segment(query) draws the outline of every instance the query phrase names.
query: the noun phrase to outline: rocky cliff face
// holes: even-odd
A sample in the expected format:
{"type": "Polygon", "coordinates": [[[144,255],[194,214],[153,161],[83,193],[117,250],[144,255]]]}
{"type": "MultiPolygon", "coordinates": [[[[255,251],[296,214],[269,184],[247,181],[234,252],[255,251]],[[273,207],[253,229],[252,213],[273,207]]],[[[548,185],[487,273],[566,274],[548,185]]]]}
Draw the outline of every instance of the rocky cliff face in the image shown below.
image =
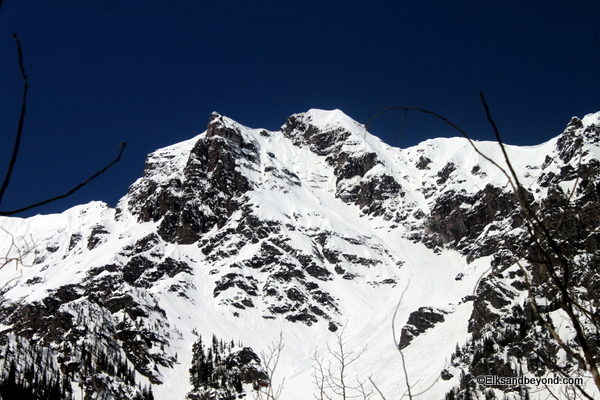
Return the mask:
{"type": "MultiPolygon", "coordinates": [[[[599,198],[600,113],[572,120],[563,135],[533,148],[507,147],[527,202],[569,260],[568,278],[553,259],[544,262],[544,241],[530,236],[523,211],[504,174],[476,153],[464,139],[434,139],[408,149],[391,148],[366,132],[362,126],[339,111],[312,110],[291,116],[278,132],[249,128],[216,113],[211,114],[206,132],[188,141],[158,150],[147,157],[144,173],[114,210],[99,202],[76,207],[60,215],[0,219],[4,234],[1,251],[8,259],[21,252],[22,257],[1,269],[0,339],[3,343],[0,378],[30,391],[31,387],[21,379],[30,370],[44,371],[62,398],[231,398],[275,384],[263,356],[281,332],[289,353],[282,353],[279,375],[286,376],[287,398],[300,398],[315,389],[313,365],[327,355],[337,338],[351,348],[365,348],[357,375],[366,369],[374,372],[378,386],[392,398],[405,392],[397,344],[410,362],[409,374],[435,398],[466,398],[475,394],[500,396],[508,389],[512,398],[526,397],[525,390],[477,383],[477,375],[546,376],[559,370],[586,375],[552,340],[544,323],[560,326],[560,334],[577,352],[573,331],[562,322],[560,291],[551,281],[552,267],[560,271],[576,301],[597,313],[599,281],[599,198]],[[397,305],[396,328],[401,335],[392,340],[390,324],[397,305]],[[210,357],[199,338],[214,337],[210,357]],[[532,297],[540,308],[536,314],[530,307],[532,297]]],[[[592,317],[582,324],[597,356],[598,344],[592,317]]],[[[481,142],[476,145],[495,160],[502,160],[497,144],[481,142]]]]}

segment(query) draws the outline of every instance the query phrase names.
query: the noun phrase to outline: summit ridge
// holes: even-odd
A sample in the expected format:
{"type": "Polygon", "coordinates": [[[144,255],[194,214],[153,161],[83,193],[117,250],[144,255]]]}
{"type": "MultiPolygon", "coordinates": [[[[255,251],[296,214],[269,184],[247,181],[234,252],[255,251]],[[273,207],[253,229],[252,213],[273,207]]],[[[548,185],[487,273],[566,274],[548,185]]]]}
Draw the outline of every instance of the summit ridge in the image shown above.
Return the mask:
{"type": "MultiPolygon", "coordinates": [[[[402,347],[415,390],[428,390],[428,399],[491,393],[501,396],[503,388],[472,383],[478,375],[490,374],[489,365],[506,374],[519,374],[515,359],[527,376],[546,376],[554,371],[534,355],[542,351],[572,374],[587,374],[560,358],[559,352],[524,335],[539,328],[526,306],[528,293],[523,275],[515,262],[515,254],[531,255],[523,218],[505,174],[479,154],[465,138],[432,139],[405,149],[390,147],[340,110],[312,110],[290,116],[278,131],[250,128],[213,111],[205,132],[186,141],[159,149],[147,156],[143,176],[136,180],[114,209],[100,201],[78,206],[59,214],[20,218],[0,218],[0,255],[23,251],[20,262],[0,268],[0,339],[5,344],[0,381],[8,379],[12,363],[21,376],[30,368],[43,368],[50,380],[63,381],[63,391],[77,399],[131,399],[149,394],[142,388],[151,386],[154,399],[232,399],[284,378],[284,398],[299,399],[319,392],[315,385],[315,362],[329,356],[331,347],[342,336],[347,349],[365,349],[350,372],[372,392],[369,376],[390,399],[401,396],[406,389],[397,347],[402,347]],[[261,356],[281,337],[284,343],[276,378],[268,376],[261,356]],[[219,371],[230,370],[221,387],[200,373],[209,364],[219,371]],[[495,347],[495,353],[477,350],[483,345],[495,347]],[[397,337],[392,338],[392,319],[396,321],[397,337]],[[209,346],[213,358],[206,362],[209,346]],[[36,354],[48,354],[45,362],[36,354]]],[[[590,261],[575,275],[574,288],[595,308],[599,300],[590,294],[598,284],[596,254],[600,249],[597,232],[600,181],[600,113],[572,119],[562,134],[538,146],[505,148],[536,211],[551,226],[561,219],[580,234],[561,238],[572,246],[568,252],[591,255],[590,261]]],[[[504,167],[501,150],[495,142],[474,142],[478,149],[504,167]]],[[[526,266],[541,288],[547,278],[533,261],[526,266]]],[[[536,295],[551,304],[554,291],[546,288],[536,295]]]]}

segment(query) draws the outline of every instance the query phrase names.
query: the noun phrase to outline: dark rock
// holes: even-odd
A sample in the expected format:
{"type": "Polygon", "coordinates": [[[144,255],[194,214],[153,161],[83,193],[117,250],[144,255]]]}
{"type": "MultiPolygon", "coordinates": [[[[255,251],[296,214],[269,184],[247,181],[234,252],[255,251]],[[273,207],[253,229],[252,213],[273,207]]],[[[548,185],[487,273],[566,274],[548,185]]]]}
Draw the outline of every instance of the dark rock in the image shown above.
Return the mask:
{"type": "Polygon", "coordinates": [[[104,237],[105,235],[109,234],[105,227],[101,226],[96,226],[94,227],[93,227],[89,237],[88,236],[88,241],[87,248],[90,250],[94,249],[100,243],[105,240],[104,237]]]}
{"type": "Polygon", "coordinates": [[[70,251],[75,248],[82,238],[82,235],[78,233],[76,233],[71,235],[70,240],[69,247],[69,251],[70,251]]]}
{"type": "Polygon", "coordinates": [[[217,297],[222,292],[232,287],[236,287],[240,289],[247,294],[251,296],[258,296],[258,290],[257,283],[256,279],[251,276],[245,276],[240,274],[234,273],[228,273],[222,277],[220,281],[215,282],[215,287],[213,291],[213,297],[217,297]]]}
{"type": "Polygon", "coordinates": [[[446,381],[449,380],[454,377],[454,375],[450,373],[447,369],[442,370],[442,371],[440,375],[442,379],[446,381]]]}
{"type": "Polygon", "coordinates": [[[450,176],[457,168],[453,163],[450,162],[444,166],[437,174],[438,178],[436,181],[436,184],[441,185],[445,184],[448,180],[450,176]]]}
{"type": "Polygon", "coordinates": [[[411,312],[406,325],[401,329],[401,336],[399,344],[400,349],[403,349],[409,345],[416,336],[418,336],[434,326],[436,324],[445,321],[444,315],[448,313],[446,311],[429,307],[420,307],[417,311],[411,312]]]}
{"type": "Polygon", "coordinates": [[[327,131],[323,131],[319,128],[311,124],[300,116],[291,116],[281,129],[285,136],[290,138],[296,146],[308,146],[310,150],[316,154],[324,156],[331,154],[338,150],[346,139],[350,136],[350,132],[342,128],[334,128],[327,131]]]}
{"type": "Polygon", "coordinates": [[[415,167],[420,170],[431,169],[427,166],[433,161],[427,157],[421,156],[420,156],[419,160],[416,162],[415,167]]]}

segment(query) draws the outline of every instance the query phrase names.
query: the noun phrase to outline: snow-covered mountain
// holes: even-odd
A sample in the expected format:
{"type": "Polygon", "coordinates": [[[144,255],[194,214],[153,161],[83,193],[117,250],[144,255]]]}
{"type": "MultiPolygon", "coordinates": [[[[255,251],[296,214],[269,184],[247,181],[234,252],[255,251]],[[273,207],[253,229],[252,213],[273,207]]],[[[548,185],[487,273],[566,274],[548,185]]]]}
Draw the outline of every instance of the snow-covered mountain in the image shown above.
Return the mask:
{"type": "MultiPolygon", "coordinates": [[[[559,297],[534,256],[521,209],[503,171],[484,157],[464,138],[432,139],[405,150],[388,146],[340,111],[312,110],[291,116],[278,132],[249,128],[214,112],[206,132],[192,139],[158,150],[148,156],[143,177],[136,181],[114,209],[100,202],[78,206],[56,215],[0,219],[0,255],[6,264],[0,271],[0,375],[4,388],[45,388],[59,398],[90,399],[180,399],[271,398],[267,392],[281,388],[281,399],[344,398],[335,392],[341,353],[352,362],[344,368],[346,397],[399,399],[410,386],[411,396],[424,391],[420,398],[547,398],[550,392],[562,399],[573,386],[500,385],[478,380],[479,375],[550,377],[556,369],[585,378],[581,386],[594,393],[593,381],[551,339],[529,309],[530,292],[567,343],[575,336],[554,299],[559,297]]],[[[507,146],[507,153],[537,216],[553,229],[556,240],[569,244],[568,254],[579,263],[569,290],[592,310],[598,310],[599,271],[600,113],[572,119],[563,134],[541,145],[529,147],[507,146]]],[[[491,142],[473,142],[478,150],[507,170],[499,144],[491,142]]],[[[598,339],[595,335],[593,350],[598,358],[598,339]]],[[[583,327],[593,333],[593,322],[583,327]]]]}

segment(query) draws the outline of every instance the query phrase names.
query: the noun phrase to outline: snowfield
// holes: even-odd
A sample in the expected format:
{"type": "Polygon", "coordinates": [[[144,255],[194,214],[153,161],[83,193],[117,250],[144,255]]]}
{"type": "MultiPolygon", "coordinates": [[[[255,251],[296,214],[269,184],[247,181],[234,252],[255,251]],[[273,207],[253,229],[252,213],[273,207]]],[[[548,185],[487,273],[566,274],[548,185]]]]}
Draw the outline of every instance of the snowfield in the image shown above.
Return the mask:
{"type": "MultiPolygon", "coordinates": [[[[0,258],[8,261],[0,271],[3,307],[43,304],[52,295],[59,299],[57,311],[72,315],[70,324],[46,331],[29,327],[28,341],[51,348],[58,366],[63,346],[92,346],[98,335],[132,366],[146,359],[146,370],[137,365],[136,380],[142,387],[151,385],[155,399],[183,399],[193,390],[189,372],[192,361],[192,346],[199,336],[208,342],[213,335],[226,342],[234,341],[265,355],[282,338],[283,347],[271,384],[283,386],[281,399],[305,400],[317,395],[318,360],[338,371],[333,353],[341,336],[345,355],[358,358],[345,370],[347,385],[383,393],[387,399],[398,399],[407,393],[407,384],[397,343],[410,314],[424,306],[442,310],[443,320],[412,339],[403,354],[412,395],[422,393],[421,399],[442,399],[460,380],[460,368],[451,365],[453,352],[473,337],[468,327],[479,282],[491,272],[492,254],[470,256],[454,248],[460,241],[434,242],[426,218],[440,212],[440,199],[474,198],[488,186],[510,192],[507,176],[484,158],[463,138],[432,139],[405,150],[388,146],[340,111],[313,110],[292,116],[280,132],[249,128],[213,113],[214,134],[204,133],[187,141],[158,150],[148,156],[145,172],[114,209],[99,201],[77,206],[57,215],[40,215],[26,219],[0,217],[0,258]],[[148,355],[138,359],[128,353],[123,325],[129,320],[147,344],[134,349],[148,355]],[[243,190],[208,195],[212,179],[224,182],[232,176],[221,171],[230,171],[243,190]],[[191,232],[199,239],[186,243],[181,232],[191,232]],[[444,369],[455,374],[446,381],[439,376],[444,369]],[[190,214],[202,223],[185,225],[190,214]],[[231,152],[235,165],[229,169],[227,151],[231,152]],[[221,146],[211,155],[212,144],[221,146]],[[69,296],[59,294],[68,286],[69,296]],[[164,222],[172,216],[174,226],[164,222]]],[[[548,157],[558,160],[557,138],[534,147],[506,147],[523,186],[542,197],[549,190],[539,182],[550,174],[558,175],[564,163],[548,161],[548,157]]],[[[459,244],[475,248],[502,227],[504,215],[498,214],[497,223],[459,244]]],[[[474,142],[479,150],[506,168],[498,144],[490,142],[474,142]]],[[[3,312],[0,333],[26,334],[9,312],[3,312]]],[[[587,144],[579,164],[600,157],[598,143],[587,144]]],[[[507,284],[512,304],[525,302],[526,294],[507,284]]],[[[582,118],[582,126],[600,125],[599,112],[582,118]]],[[[79,383],[84,377],[72,381],[74,399],[86,399],[79,383]]],[[[562,180],[558,187],[566,193],[574,189],[576,178],[562,180]]],[[[476,204],[465,201],[452,208],[468,213],[476,204]]],[[[0,376],[6,376],[7,362],[0,361],[0,376]]],[[[548,393],[531,393],[531,398],[547,398],[548,393]]]]}

